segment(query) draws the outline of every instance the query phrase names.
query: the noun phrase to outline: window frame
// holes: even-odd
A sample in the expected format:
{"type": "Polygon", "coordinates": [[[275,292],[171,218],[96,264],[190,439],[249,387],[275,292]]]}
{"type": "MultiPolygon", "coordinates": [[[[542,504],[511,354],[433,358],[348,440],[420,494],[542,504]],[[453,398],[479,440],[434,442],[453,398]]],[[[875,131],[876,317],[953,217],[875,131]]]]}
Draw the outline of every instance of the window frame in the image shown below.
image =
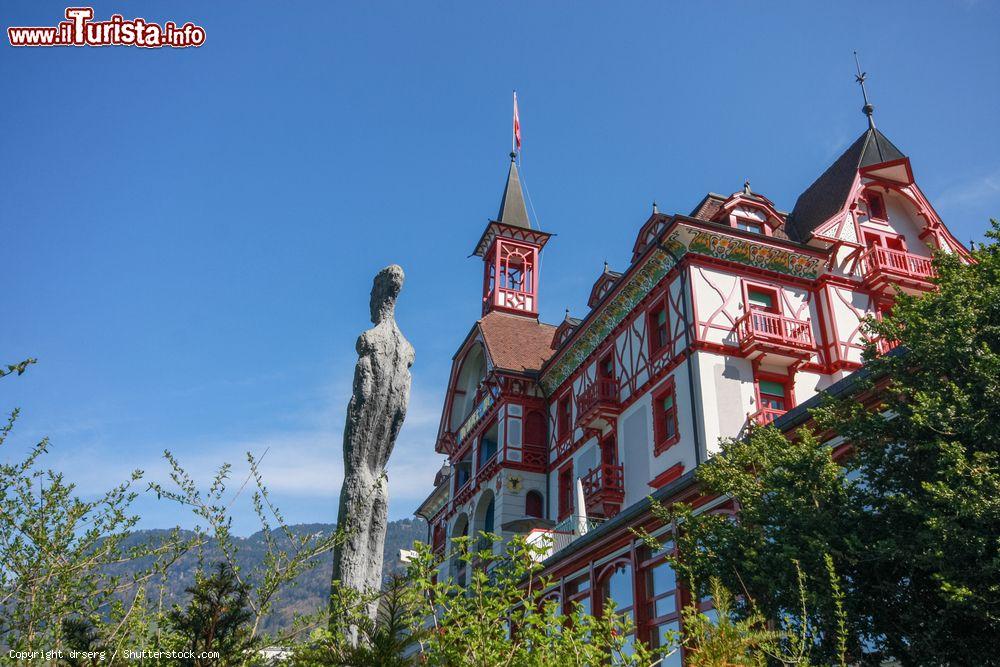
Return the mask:
{"type": "Polygon", "coordinates": [[[556,436],[557,442],[564,442],[570,439],[573,429],[572,421],[573,409],[573,396],[571,390],[567,390],[558,400],[556,404],[556,436]]]}
{"type": "Polygon", "coordinates": [[[780,316],[783,315],[781,298],[782,290],[780,286],[754,281],[742,280],[743,303],[745,311],[757,310],[773,314],[780,316]],[[750,292],[769,293],[772,299],[772,306],[769,308],[762,308],[753,305],[750,299],[750,292]]]}
{"type": "Polygon", "coordinates": [[[888,215],[884,197],[881,193],[871,190],[867,190],[864,195],[866,205],[868,214],[868,219],[871,220],[886,223],[888,222],[888,215]],[[876,215],[873,202],[878,202],[878,206],[881,210],[881,215],[876,215]]]}
{"type": "Polygon", "coordinates": [[[572,459],[558,470],[557,485],[557,507],[558,521],[562,521],[571,516],[574,511],[574,493],[573,462],[572,459]],[[563,479],[568,479],[569,483],[564,487],[563,479]]]}
{"type": "Polygon", "coordinates": [[[757,234],[763,236],[771,236],[770,230],[770,226],[765,222],[744,216],[734,215],[732,217],[732,227],[737,230],[747,233],[757,234]],[[742,229],[738,226],[742,223],[747,226],[753,226],[758,227],[761,231],[755,231],[747,229],[742,229]]]}
{"type": "Polygon", "coordinates": [[[654,435],[654,455],[659,455],[666,451],[679,442],[680,436],[675,378],[672,374],[652,392],[652,404],[654,435]],[[673,406],[668,410],[662,410],[662,401],[669,395],[673,400],[673,406]],[[674,433],[668,436],[666,426],[668,420],[673,422],[674,433]]]}
{"type": "MultiPolygon", "coordinates": [[[[755,399],[757,403],[757,411],[763,410],[765,407],[762,397],[765,393],[761,391],[760,381],[771,382],[781,384],[784,388],[785,393],[784,397],[785,407],[782,409],[786,412],[792,409],[796,406],[794,391],[794,374],[785,376],[761,371],[757,370],[754,374],[754,385],[755,399]]],[[[771,396],[775,394],[765,394],[771,396]]]]}
{"type": "Polygon", "coordinates": [[[651,359],[655,359],[666,352],[671,346],[670,331],[670,314],[669,301],[665,293],[653,300],[645,312],[648,351],[651,359]],[[656,316],[660,312],[664,314],[663,330],[663,341],[660,345],[655,334],[660,329],[656,316]]]}
{"type": "Polygon", "coordinates": [[[642,626],[640,631],[647,646],[651,646],[654,633],[658,637],[658,628],[664,624],[675,623],[679,634],[683,632],[682,611],[686,602],[686,592],[676,571],[667,561],[668,556],[678,554],[678,546],[672,534],[668,533],[658,538],[661,542],[670,541],[671,547],[658,553],[653,553],[649,546],[643,546],[636,571],[640,586],[641,610],[642,626]],[[652,575],[655,568],[666,563],[674,573],[674,588],[667,591],[651,593],[652,575]],[[674,600],[674,611],[661,616],[653,616],[656,601],[672,596],[674,600]]]}

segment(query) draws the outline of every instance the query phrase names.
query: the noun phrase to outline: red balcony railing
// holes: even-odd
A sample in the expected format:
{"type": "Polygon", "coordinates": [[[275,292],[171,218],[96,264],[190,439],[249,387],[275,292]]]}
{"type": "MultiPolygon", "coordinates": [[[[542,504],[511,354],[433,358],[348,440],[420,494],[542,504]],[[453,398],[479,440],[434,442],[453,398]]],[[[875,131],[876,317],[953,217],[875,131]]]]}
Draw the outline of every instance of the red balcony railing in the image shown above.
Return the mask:
{"type": "Polygon", "coordinates": [[[769,407],[765,407],[750,416],[750,420],[760,426],[767,426],[786,413],[786,410],[775,409],[769,407]]]}
{"type": "Polygon", "coordinates": [[[624,496],[624,473],[623,466],[604,463],[589,471],[581,480],[585,499],[588,503],[611,499],[616,499],[620,503],[624,496]]]}
{"type": "Polygon", "coordinates": [[[814,342],[809,321],[796,319],[773,313],[752,309],[737,321],[736,329],[741,348],[745,349],[759,343],[802,351],[809,351],[814,349],[814,342]]]}
{"type": "Polygon", "coordinates": [[[861,262],[866,279],[884,275],[893,276],[926,282],[936,275],[931,258],[901,251],[877,246],[872,246],[861,255],[861,262]]]}
{"type": "Polygon", "coordinates": [[[618,382],[612,378],[599,378],[582,390],[577,399],[577,406],[578,422],[584,425],[595,417],[603,413],[616,414],[620,408],[618,400],[618,382]]]}

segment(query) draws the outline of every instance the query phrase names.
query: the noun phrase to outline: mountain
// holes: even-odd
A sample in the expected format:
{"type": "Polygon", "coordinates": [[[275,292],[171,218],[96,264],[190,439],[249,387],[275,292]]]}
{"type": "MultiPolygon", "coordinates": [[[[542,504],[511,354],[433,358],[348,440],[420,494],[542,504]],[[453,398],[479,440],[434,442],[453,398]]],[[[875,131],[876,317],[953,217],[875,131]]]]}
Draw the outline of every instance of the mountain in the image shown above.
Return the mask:
{"type": "MultiPolygon", "coordinates": [[[[270,634],[290,627],[295,616],[313,613],[324,608],[328,600],[332,568],[332,552],[319,559],[316,566],[301,575],[280,593],[275,607],[263,622],[263,633],[270,634]]],[[[402,565],[398,559],[399,549],[411,549],[414,541],[427,540],[426,523],[415,519],[404,519],[388,523],[384,552],[383,575],[402,571],[402,565]]],[[[163,580],[166,605],[184,604],[190,596],[184,590],[194,583],[198,564],[198,553],[188,553],[171,566],[167,577],[163,580]]],[[[238,550],[236,560],[242,572],[251,572],[262,564],[266,551],[264,531],[260,531],[245,538],[233,538],[238,550]]],[[[128,541],[129,545],[158,543],[170,533],[166,530],[143,530],[134,532],[128,541]]],[[[327,536],[333,533],[336,525],[315,523],[290,526],[290,530],[297,536],[308,534],[327,536]]],[[[150,563],[146,558],[116,566],[113,571],[117,574],[129,575],[143,570],[150,563]]],[[[216,545],[210,544],[205,547],[202,559],[207,566],[223,558],[216,545]]],[[[274,534],[279,546],[288,542],[282,533],[275,529],[274,534]]],[[[195,533],[183,532],[182,537],[193,537],[195,533]]]]}

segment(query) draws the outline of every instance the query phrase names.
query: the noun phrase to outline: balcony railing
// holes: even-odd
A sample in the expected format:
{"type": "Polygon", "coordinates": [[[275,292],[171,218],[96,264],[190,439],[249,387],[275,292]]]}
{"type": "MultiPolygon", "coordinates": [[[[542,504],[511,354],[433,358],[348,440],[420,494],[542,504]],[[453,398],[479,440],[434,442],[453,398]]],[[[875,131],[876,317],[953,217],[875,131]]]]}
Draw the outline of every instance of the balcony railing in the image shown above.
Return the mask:
{"type": "Polygon", "coordinates": [[[620,404],[618,398],[619,387],[617,381],[612,378],[598,378],[580,392],[577,398],[577,425],[584,427],[589,426],[596,419],[617,415],[620,410],[620,404]]]}
{"type": "Polygon", "coordinates": [[[810,351],[814,349],[814,342],[809,321],[792,318],[773,313],[752,309],[737,321],[736,329],[741,349],[745,351],[757,344],[764,344],[797,351],[810,351]]]}
{"type": "Polygon", "coordinates": [[[765,407],[750,416],[751,421],[760,426],[765,426],[771,424],[778,418],[782,416],[786,413],[786,410],[775,409],[769,407],[765,407]]]}
{"type": "Polygon", "coordinates": [[[624,474],[623,465],[605,464],[599,465],[587,473],[581,480],[585,499],[589,503],[593,500],[599,500],[608,495],[622,497],[624,496],[624,474]]]}
{"type": "Polygon", "coordinates": [[[876,246],[872,246],[861,255],[861,263],[866,279],[870,280],[885,275],[916,280],[924,282],[928,281],[936,275],[931,258],[902,251],[876,246]]]}
{"type": "Polygon", "coordinates": [[[486,392],[482,398],[476,405],[464,421],[455,434],[454,439],[456,448],[460,446],[489,412],[496,402],[500,390],[490,387],[486,392]]]}

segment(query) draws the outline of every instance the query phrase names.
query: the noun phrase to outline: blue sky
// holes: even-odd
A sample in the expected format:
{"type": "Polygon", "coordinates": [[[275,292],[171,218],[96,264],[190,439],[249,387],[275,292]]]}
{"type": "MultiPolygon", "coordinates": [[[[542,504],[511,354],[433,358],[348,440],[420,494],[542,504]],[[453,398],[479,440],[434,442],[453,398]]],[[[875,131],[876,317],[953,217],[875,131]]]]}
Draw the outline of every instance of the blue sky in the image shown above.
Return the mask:
{"type": "MultiPolygon", "coordinates": [[[[97,19],[113,13],[204,25],[208,42],[198,50],[16,49],[0,46],[4,161],[0,162],[3,310],[0,362],[39,357],[29,375],[0,383],[0,410],[22,406],[23,418],[0,458],[8,461],[45,434],[53,439],[49,464],[67,472],[86,495],[111,486],[137,467],[162,480],[161,450],[170,449],[200,477],[229,460],[241,482],[243,451],[268,452],[262,470],[290,522],[334,521],[341,466],[341,429],[354,363],[354,339],[366,326],[371,275],[393,261],[408,273],[397,319],[417,350],[410,414],[389,468],[393,518],[407,517],[426,493],[439,462],[432,442],[451,356],[478,313],[482,265],[468,256],[488,217],[495,215],[506,172],[512,88],[518,88],[524,141],[523,174],[542,228],[557,235],[543,253],[542,319],[558,322],[566,306],[579,315],[604,259],[621,269],[654,198],[663,211],[688,213],[706,191],[733,192],[746,179],[783,209],[865,128],[851,51],[860,50],[880,128],[912,159],[918,181],[953,232],[963,241],[980,237],[990,216],[1000,216],[1000,46],[1000,4],[985,2],[784,3],[408,2],[94,2],[97,19]]],[[[2,3],[2,25],[55,25],[67,5],[35,0],[2,3]]],[[[146,497],[139,502],[147,528],[189,521],[173,507],[146,497]]],[[[246,504],[236,503],[238,531],[254,530],[246,504]]]]}

